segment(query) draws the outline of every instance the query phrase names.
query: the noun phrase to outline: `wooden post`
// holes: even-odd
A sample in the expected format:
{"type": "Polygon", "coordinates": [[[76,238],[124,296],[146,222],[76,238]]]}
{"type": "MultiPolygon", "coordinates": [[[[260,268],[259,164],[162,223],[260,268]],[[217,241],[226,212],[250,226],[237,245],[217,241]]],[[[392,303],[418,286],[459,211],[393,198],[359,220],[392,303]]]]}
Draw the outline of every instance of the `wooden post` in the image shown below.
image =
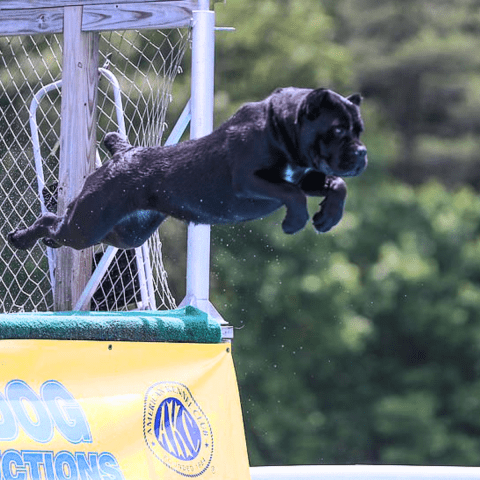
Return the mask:
{"type": "MultiPolygon", "coordinates": [[[[98,34],[93,32],[85,33],[81,31],[83,6],[64,7],[64,39],[62,85],[60,163],[58,209],[59,214],[63,214],[68,204],[80,191],[87,175],[94,170],[96,142],[96,115],[98,76],[98,34]]],[[[56,270],[55,274],[56,282],[54,303],[56,311],[67,311],[72,309],[91,275],[92,267],[92,249],[77,251],[67,247],[62,247],[57,252],[56,270]]]]}

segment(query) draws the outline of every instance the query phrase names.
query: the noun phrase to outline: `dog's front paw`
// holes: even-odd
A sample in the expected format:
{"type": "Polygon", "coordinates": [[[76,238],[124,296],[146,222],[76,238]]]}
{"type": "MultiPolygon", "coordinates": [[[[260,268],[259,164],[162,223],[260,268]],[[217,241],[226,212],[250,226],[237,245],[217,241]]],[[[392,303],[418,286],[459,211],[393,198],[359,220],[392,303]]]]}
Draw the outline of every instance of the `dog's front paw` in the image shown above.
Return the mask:
{"type": "Polygon", "coordinates": [[[7,240],[9,245],[17,249],[25,250],[31,248],[35,243],[35,239],[33,242],[28,240],[27,236],[25,234],[25,230],[16,230],[7,234],[7,240]]]}
{"type": "Polygon", "coordinates": [[[343,215],[344,202],[338,202],[334,203],[326,199],[320,204],[321,208],[313,217],[313,224],[317,232],[322,233],[328,232],[330,230],[339,223],[343,215]]]}
{"type": "Polygon", "coordinates": [[[308,220],[308,213],[305,211],[304,215],[299,215],[295,216],[287,213],[287,215],[282,223],[282,228],[285,234],[292,234],[296,233],[304,228],[308,220]]]}

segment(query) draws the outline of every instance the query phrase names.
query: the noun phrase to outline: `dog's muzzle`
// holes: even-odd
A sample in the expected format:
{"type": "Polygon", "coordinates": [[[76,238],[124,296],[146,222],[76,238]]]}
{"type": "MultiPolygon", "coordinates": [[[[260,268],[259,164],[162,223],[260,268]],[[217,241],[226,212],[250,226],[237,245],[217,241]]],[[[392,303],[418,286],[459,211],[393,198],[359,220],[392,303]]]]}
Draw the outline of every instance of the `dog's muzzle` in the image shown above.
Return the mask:
{"type": "Polygon", "coordinates": [[[367,150],[365,146],[364,146],[357,148],[356,155],[357,159],[356,166],[356,175],[360,174],[366,168],[368,163],[367,154],[367,150]]]}
{"type": "Polygon", "coordinates": [[[347,177],[360,175],[366,168],[368,163],[367,154],[367,150],[365,146],[360,146],[354,151],[352,160],[354,161],[353,168],[346,172],[341,175],[347,177]]]}

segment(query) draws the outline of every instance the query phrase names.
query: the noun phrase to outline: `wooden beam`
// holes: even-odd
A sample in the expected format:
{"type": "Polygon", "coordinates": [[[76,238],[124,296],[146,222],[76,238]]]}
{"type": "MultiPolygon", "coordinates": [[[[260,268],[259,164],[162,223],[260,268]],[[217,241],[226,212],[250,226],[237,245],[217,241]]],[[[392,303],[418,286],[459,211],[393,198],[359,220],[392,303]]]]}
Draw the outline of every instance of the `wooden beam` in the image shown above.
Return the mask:
{"type": "Polygon", "coordinates": [[[145,4],[151,2],[157,2],[188,3],[191,9],[196,9],[198,6],[198,0],[182,0],[177,2],[170,0],[0,0],[0,13],[2,10],[17,9],[27,9],[50,8],[73,6],[83,6],[107,4],[118,4],[130,3],[145,4]]]}
{"type": "MultiPolygon", "coordinates": [[[[192,0],[183,0],[157,1],[159,0],[140,4],[133,2],[114,4],[88,5],[83,8],[82,31],[100,31],[138,29],[154,29],[188,27],[191,23],[192,11],[192,0]]],[[[2,10],[4,4],[0,2],[0,36],[47,34],[63,33],[63,17],[64,7],[48,8],[9,9],[2,10]]]]}
{"type": "Polygon", "coordinates": [[[142,4],[132,3],[113,5],[90,5],[84,8],[83,26],[82,27],[83,31],[102,31],[111,30],[142,29],[152,29],[186,27],[190,25],[192,16],[191,1],[170,1],[168,2],[155,2],[142,4]]]}
{"type": "Polygon", "coordinates": [[[53,8],[49,9],[8,10],[4,11],[0,9],[0,36],[26,35],[30,35],[46,33],[61,33],[63,30],[63,22],[64,8],[53,8]]]}
{"type": "MultiPolygon", "coordinates": [[[[98,33],[83,33],[81,30],[83,7],[74,7],[65,7],[64,18],[64,37],[62,87],[60,159],[58,209],[60,215],[64,213],[68,204],[79,193],[87,175],[94,170],[96,143],[96,111],[98,84],[98,33]]],[[[79,297],[91,274],[92,268],[92,249],[77,251],[66,247],[57,250],[55,304],[55,310],[71,310],[79,297]]]]}

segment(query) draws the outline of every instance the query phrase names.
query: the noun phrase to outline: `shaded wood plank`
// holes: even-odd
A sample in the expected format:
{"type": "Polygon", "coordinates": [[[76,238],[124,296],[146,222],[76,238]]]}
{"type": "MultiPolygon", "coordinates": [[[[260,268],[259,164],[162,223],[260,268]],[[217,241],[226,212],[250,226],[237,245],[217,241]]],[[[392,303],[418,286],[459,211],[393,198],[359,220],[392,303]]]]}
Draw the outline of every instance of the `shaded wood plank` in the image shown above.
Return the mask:
{"type": "Polygon", "coordinates": [[[45,34],[48,33],[59,33],[63,31],[63,24],[64,8],[53,8],[49,9],[10,10],[0,11],[0,36],[45,34]]]}
{"type": "MultiPolygon", "coordinates": [[[[51,8],[69,6],[112,4],[133,3],[139,3],[137,4],[163,1],[167,2],[173,0],[0,0],[0,11],[11,9],[24,9],[51,8]]],[[[182,0],[176,3],[188,3],[191,9],[197,8],[198,4],[198,0],[182,0]]]]}
{"type": "MultiPolygon", "coordinates": [[[[181,0],[179,1],[158,1],[142,4],[134,3],[91,5],[83,7],[82,31],[97,31],[118,30],[186,27],[190,25],[192,14],[190,7],[190,0],[181,0]]],[[[47,34],[63,32],[63,15],[64,7],[58,8],[44,8],[13,10],[0,10],[0,36],[47,34]]]]}
{"type": "Polygon", "coordinates": [[[140,5],[135,3],[121,4],[113,6],[93,6],[84,7],[83,25],[82,28],[85,31],[98,31],[113,30],[167,28],[185,27],[190,25],[192,14],[189,1],[171,1],[173,2],[149,3],[140,5]]]}

